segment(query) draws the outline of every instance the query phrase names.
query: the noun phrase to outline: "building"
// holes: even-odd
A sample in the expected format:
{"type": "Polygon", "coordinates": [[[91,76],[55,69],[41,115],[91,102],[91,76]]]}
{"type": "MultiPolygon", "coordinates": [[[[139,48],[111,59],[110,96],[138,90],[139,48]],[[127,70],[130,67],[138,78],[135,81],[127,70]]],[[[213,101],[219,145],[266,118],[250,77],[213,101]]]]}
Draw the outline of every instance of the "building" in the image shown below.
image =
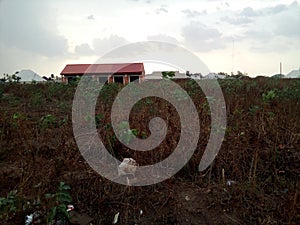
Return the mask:
{"type": "Polygon", "coordinates": [[[213,73],[211,73],[207,74],[207,75],[202,78],[204,79],[224,79],[227,77],[225,75],[213,73]]]}
{"type": "MultiPolygon", "coordinates": [[[[161,80],[163,78],[162,73],[164,71],[153,71],[152,74],[147,74],[145,77],[146,80],[161,80]]],[[[180,73],[179,71],[173,71],[175,74],[175,76],[171,78],[174,79],[186,79],[190,78],[184,73],[180,73]]]]}
{"type": "Polygon", "coordinates": [[[300,78],[300,67],[299,70],[293,70],[285,76],[287,77],[285,78],[300,78]]]}
{"type": "Polygon", "coordinates": [[[17,71],[15,75],[19,77],[20,77],[20,78],[19,82],[22,83],[28,83],[37,82],[37,83],[41,82],[45,82],[48,80],[46,80],[39,75],[33,71],[28,69],[24,69],[26,70],[22,70],[18,72],[17,71]]]}
{"type": "Polygon", "coordinates": [[[84,75],[89,76],[98,81],[104,83],[106,82],[111,83],[115,82],[116,83],[127,84],[136,80],[140,82],[144,81],[145,76],[145,72],[143,63],[119,63],[115,64],[69,64],[65,66],[61,73],[63,82],[67,83],[75,79],[84,75]]]}

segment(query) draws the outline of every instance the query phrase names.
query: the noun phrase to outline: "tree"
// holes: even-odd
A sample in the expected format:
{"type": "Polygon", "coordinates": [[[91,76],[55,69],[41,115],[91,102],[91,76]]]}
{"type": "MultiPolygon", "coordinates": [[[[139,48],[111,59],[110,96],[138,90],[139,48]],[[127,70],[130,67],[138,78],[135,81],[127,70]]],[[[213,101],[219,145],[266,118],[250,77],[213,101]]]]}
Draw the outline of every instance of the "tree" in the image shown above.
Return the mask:
{"type": "Polygon", "coordinates": [[[19,82],[21,79],[22,78],[16,75],[17,74],[19,73],[17,71],[16,73],[11,75],[7,74],[3,74],[3,76],[0,80],[0,81],[5,82],[6,82],[6,81],[10,83],[15,82],[19,83],[19,82]]]}
{"type": "Polygon", "coordinates": [[[163,71],[162,73],[162,77],[165,79],[172,79],[175,75],[175,71],[163,71]]]}
{"type": "Polygon", "coordinates": [[[242,73],[241,71],[237,71],[237,74],[233,74],[235,73],[231,72],[231,77],[238,78],[243,78],[248,77],[248,74],[246,73],[242,73]]]}
{"type": "Polygon", "coordinates": [[[230,75],[224,72],[219,72],[218,75],[222,75],[228,77],[230,75]]]}
{"type": "Polygon", "coordinates": [[[1,83],[2,82],[6,82],[7,78],[6,74],[4,73],[2,78],[0,78],[1,83]]]}
{"type": "Polygon", "coordinates": [[[16,75],[17,74],[19,73],[17,72],[11,76],[13,81],[18,83],[21,79],[22,78],[16,75]]]}

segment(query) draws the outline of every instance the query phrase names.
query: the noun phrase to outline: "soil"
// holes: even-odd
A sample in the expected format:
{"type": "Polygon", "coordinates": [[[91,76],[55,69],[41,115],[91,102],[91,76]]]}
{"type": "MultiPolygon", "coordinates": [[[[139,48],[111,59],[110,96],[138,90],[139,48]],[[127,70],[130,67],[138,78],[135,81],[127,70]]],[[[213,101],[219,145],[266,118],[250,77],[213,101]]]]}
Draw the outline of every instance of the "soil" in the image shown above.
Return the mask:
{"type": "MultiPolygon", "coordinates": [[[[0,197],[6,197],[10,191],[17,190],[14,200],[15,209],[9,210],[0,204],[0,224],[24,224],[26,215],[37,211],[41,213],[41,224],[45,224],[52,206],[44,196],[48,193],[55,193],[61,181],[71,186],[70,193],[75,210],[94,218],[93,224],[112,224],[115,215],[119,212],[118,224],[178,224],[182,225],[203,224],[300,224],[300,203],[299,199],[300,167],[300,80],[278,79],[266,79],[256,79],[219,81],[225,98],[227,111],[227,126],[225,138],[216,159],[208,169],[202,172],[198,172],[198,166],[204,151],[211,130],[210,123],[209,108],[200,88],[191,81],[177,81],[190,95],[196,105],[199,114],[201,131],[197,147],[191,160],[175,175],[161,183],[140,187],[121,185],[108,180],[93,170],[84,159],[77,147],[72,128],[72,102],[77,84],[66,85],[54,83],[40,84],[0,84],[0,197]],[[275,97],[270,97],[271,90],[275,90],[275,97]]],[[[180,119],[172,105],[163,100],[153,97],[136,105],[130,116],[130,127],[136,130],[138,137],[149,136],[148,122],[152,117],[161,116],[168,124],[167,136],[158,148],[145,153],[138,153],[127,148],[115,138],[110,122],[110,109],[116,95],[122,86],[111,84],[100,94],[96,109],[96,124],[99,135],[112,155],[121,160],[127,157],[134,158],[139,165],[148,165],[163,160],[172,153],[180,136],[180,119]]]]}

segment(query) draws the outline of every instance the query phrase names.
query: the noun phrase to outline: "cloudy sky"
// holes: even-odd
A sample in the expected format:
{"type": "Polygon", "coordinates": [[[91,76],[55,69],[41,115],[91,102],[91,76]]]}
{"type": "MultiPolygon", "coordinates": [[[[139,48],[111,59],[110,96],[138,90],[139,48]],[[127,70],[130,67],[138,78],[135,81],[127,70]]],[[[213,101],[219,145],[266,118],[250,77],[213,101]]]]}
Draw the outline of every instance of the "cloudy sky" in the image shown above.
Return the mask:
{"type": "Polygon", "coordinates": [[[60,74],[66,63],[93,63],[102,55],[117,47],[130,43],[151,40],[169,42],[183,47],[194,53],[214,72],[230,72],[239,70],[247,73],[251,76],[258,75],[272,75],[279,72],[279,63],[283,62],[283,73],[285,74],[300,67],[300,0],[294,0],[189,0],[185,1],[177,0],[90,0],[86,1],[78,0],[0,0],[0,73],[13,73],[22,69],[31,69],[41,75],[60,74]]]}

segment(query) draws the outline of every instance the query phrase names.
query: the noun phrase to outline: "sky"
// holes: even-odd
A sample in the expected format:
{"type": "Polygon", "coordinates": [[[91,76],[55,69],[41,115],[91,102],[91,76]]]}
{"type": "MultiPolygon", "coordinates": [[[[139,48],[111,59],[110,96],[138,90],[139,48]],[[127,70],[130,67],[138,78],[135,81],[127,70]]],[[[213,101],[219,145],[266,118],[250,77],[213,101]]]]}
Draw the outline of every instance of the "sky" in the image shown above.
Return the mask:
{"type": "MultiPolygon", "coordinates": [[[[199,57],[208,67],[211,72],[224,72],[228,73],[240,71],[250,76],[263,75],[269,76],[279,73],[279,66],[282,61],[283,74],[287,74],[292,70],[299,69],[300,65],[300,0],[189,0],[185,1],[179,0],[86,0],[0,0],[0,73],[12,74],[23,69],[31,69],[42,76],[59,75],[66,64],[81,63],[94,63],[104,54],[115,48],[131,43],[146,41],[161,41],[171,43],[185,48],[199,57]]],[[[145,69],[147,73],[162,69],[158,66],[153,65],[145,69]]]]}

